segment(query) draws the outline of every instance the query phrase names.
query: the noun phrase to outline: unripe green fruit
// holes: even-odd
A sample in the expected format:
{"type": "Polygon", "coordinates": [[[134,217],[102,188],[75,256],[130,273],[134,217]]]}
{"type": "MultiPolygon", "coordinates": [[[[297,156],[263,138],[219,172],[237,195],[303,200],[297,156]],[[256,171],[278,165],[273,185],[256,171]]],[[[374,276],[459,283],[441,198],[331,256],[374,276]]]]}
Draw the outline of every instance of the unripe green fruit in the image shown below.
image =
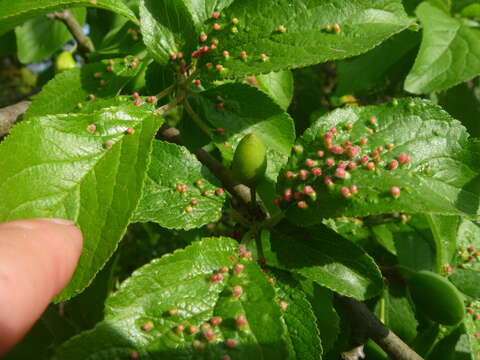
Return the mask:
{"type": "Polygon", "coordinates": [[[266,149],[261,139],[256,134],[248,134],[241,140],[236,149],[232,165],[232,169],[237,179],[243,183],[250,186],[255,185],[262,179],[265,173],[267,165],[266,149]]]}
{"type": "Polygon", "coordinates": [[[65,51],[60,54],[59,54],[55,60],[55,71],[58,73],[75,67],[76,63],[73,57],[71,52],[67,51],[65,51]]]}
{"type": "Polygon", "coordinates": [[[428,271],[419,271],[412,276],[410,280],[410,293],[417,309],[423,312],[427,317],[436,322],[446,325],[455,325],[463,319],[465,310],[462,296],[452,283],[445,278],[435,273],[428,271]]]}

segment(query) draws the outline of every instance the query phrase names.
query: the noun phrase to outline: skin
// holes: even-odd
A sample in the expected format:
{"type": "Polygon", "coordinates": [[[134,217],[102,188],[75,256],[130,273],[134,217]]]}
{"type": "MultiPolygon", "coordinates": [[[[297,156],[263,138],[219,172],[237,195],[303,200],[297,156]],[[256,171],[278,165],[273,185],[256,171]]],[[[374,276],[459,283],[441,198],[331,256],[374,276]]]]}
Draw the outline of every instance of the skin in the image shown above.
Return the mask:
{"type": "Polygon", "coordinates": [[[44,311],[53,298],[64,288],[73,274],[82,250],[83,241],[81,231],[70,222],[62,219],[32,219],[9,222],[0,224],[0,357],[18,343],[29,330],[44,311]]]}

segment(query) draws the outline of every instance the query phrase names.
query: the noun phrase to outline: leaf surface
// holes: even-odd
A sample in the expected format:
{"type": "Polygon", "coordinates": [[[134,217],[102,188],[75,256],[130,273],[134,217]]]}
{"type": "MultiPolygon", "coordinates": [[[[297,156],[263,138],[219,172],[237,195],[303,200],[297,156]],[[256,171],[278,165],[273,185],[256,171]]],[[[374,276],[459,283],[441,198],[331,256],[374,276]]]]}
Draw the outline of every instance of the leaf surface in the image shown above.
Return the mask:
{"type": "Polygon", "coordinates": [[[288,357],[286,331],[279,305],[275,297],[275,291],[258,265],[254,261],[237,257],[238,242],[228,238],[207,238],[156,260],[136,271],[107,302],[105,320],[97,325],[95,329],[77,336],[60,348],[55,359],[73,360],[91,357],[128,359],[134,351],[141,358],[156,359],[219,359],[227,354],[236,359],[284,359],[288,357]],[[221,280],[212,282],[212,278],[223,267],[229,267],[229,271],[221,273],[221,280]],[[232,289],[236,286],[242,287],[243,291],[240,297],[232,297],[232,289]],[[237,315],[243,315],[248,324],[237,326],[237,315]],[[237,264],[243,265],[243,271],[236,275],[231,269],[237,264]],[[211,325],[212,317],[221,317],[220,325],[211,325]],[[236,346],[229,348],[226,344],[228,339],[235,340],[236,346]],[[192,334],[191,326],[196,326],[198,332],[192,334]],[[179,324],[185,329],[177,332],[179,324]]]}
{"type": "Polygon", "coordinates": [[[217,220],[221,217],[223,204],[225,200],[225,193],[216,193],[219,187],[213,184],[218,184],[218,180],[186,148],[170,143],[159,141],[155,141],[153,146],[152,159],[148,173],[143,195],[132,221],[147,222],[158,222],[162,227],[177,229],[189,229],[199,227],[217,220]],[[186,191],[176,188],[186,184],[186,191]],[[195,184],[200,180],[202,184],[195,184]]]}
{"type": "Polygon", "coordinates": [[[416,13],[424,27],[422,43],[415,63],[405,81],[405,90],[417,94],[428,93],[433,91],[446,89],[476,76],[480,74],[480,30],[468,26],[459,19],[454,18],[428,2],[424,2],[417,8],[416,13]]]}
{"type": "Polygon", "coordinates": [[[36,117],[15,126],[8,137],[0,145],[0,191],[4,192],[0,206],[0,222],[24,218],[57,217],[73,220],[81,228],[84,238],[84,248],[73,278],[56,300],[61,301],[71,297],[84,289],[103,266],[116,248],[123,234],[140,197],[151,152],[151,142],[162,120],[152,115],[152,106],[133,107],[129,105],[103,109],[90,114],[63,114],[52,116],[36,117]],[[90,125],[95,125],[96,131],[88,131],[90,125]],[[133,130],[133,134],[126,133],[129,128],[133,130]]]}
{"type": "Polygon", "coordinates": [[[432,213],[442,215],[462,215],[472,218],[478,217],[479,201],[478,179],[479,175],[478,150],[468,137],[465,128],[439,107],[420,99],[403,99],[379,106],[355,107],[336,110],[319,118],[298,141],[299,147],[294,147],[298,152],[293,151],[285,170],[293,174],[283,172],[279,179],[279,193],[284,194],[286,189],[291,189],[292,194],[298,191],[300,200],[287,196],[282,206],[288,208],[287,216],[294,223],[307,225],[317,223],[323,218],[343,216],[362,216],[396,212],[417,213],[432,213]],[[306,185],[311,186],[317,196],[304,196],[306,185]],[[332,127],[337,131],[328,144],[323,137],[330,136],[332,127]],[[400,194],[396,199],[391,192],[393,187],[400,188],[400,194]],[[321,176],[314,176],[313,167],[322,170],[321,176]],[[357,187],[357,195],[350,191],[352,184],[357,187]],[[348,167],[352,161],[357,166],[352,169],[348,167]],[[325,180],[331,178],[332,184],[327,186],[325,180]],[[392,160],[399,166],[392,169],[392,160]],[[319,157],[318,151],[324,151],[323,157],[319,157]],[[345,171],[336,169],[346,165],[345,171]],[[303,206],[299,201],[307,202],[303,206]]]}

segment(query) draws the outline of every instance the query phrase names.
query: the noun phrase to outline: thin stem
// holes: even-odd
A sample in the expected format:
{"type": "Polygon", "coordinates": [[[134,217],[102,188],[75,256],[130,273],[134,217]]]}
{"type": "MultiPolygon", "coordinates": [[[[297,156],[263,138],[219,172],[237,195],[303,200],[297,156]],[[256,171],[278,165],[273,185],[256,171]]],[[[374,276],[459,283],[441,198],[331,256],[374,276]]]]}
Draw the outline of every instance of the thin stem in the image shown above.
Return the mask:
{"type": "Polygon", "coordinates": [[[257,207],[256,192],[256,188],[254,185],[250,187],[251,201],[251,205],[253,209],[256,209],[257,207]]]}
{"type": "Polygon", "coordinates": [[[23,101],[0,109],[0,138],[7,134],[12,126],[19,120],[30,104],[30,101],[23,101]]]}
{"type": "Polygon", "coordinates": [[[96,51],[90,38],[83,33],[82,27],[73,15],[70,10],[65,10],[63,11],[58,11],[52,14],[47,15],[51,18],[61,21],[65,24],[67,28],[73,36],[77,43],[79,52],[84,56],[85,54],[96,51]]]}
{"type": "Polygon", "coordinates": [[[166,96],[172,92],[175,86],[173,83],[172,85],[171,85],[158,93],[159,94],[155,95],[156,99],[159,100],[166,96]]]}
{"type": "Polygon", "coordinates": [[[195,122],[210,138],[214,136],[210,128],[200,117],[192,108],[190,104],[187,99],[185,99],[184,104],[185,109],[190,116],[195,122]]]}

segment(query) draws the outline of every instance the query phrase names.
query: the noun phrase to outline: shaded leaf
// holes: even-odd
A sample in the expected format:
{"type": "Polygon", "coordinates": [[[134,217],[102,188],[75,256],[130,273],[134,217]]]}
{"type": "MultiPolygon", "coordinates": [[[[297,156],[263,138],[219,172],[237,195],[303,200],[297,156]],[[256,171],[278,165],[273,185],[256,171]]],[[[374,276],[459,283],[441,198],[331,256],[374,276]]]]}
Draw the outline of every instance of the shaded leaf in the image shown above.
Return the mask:
{"type": "Polygon", "coordinates": [[[296,236],[299,232],[299,228],[283,229],[272,233],[270,246],[266,246],[266,258],[267,264],[301,274],[308,279],[339,293],[359,299],[367,299],[379,293],[383,287],[382,277],[373,259],[359,247],[350,242],[324,226],[320,225],[310,229],[301,229],[301,236],[296,236]]]}

